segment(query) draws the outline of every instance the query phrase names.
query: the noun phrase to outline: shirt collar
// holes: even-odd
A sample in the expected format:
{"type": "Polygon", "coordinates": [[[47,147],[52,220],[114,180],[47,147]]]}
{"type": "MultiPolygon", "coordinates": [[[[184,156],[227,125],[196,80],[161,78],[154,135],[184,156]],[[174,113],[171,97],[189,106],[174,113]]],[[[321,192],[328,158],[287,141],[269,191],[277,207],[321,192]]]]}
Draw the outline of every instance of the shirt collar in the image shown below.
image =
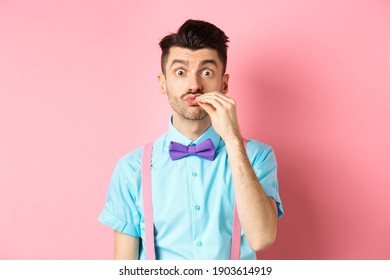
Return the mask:
{"type": "Polygon", "coordinates": [[[193,141],[185,136],[174,127],[172,123],[172,118],[170,118],[169,127],[167,137],[168,146],[170,142],[170,141],[174,141],[186,146],[190,145],[191,144],[198,144],[209,138],[211,139],[216,149],[218,147],[221,140],[221,138],[214,129],[212,125],[200,136],[195,140],[193,141]]]}

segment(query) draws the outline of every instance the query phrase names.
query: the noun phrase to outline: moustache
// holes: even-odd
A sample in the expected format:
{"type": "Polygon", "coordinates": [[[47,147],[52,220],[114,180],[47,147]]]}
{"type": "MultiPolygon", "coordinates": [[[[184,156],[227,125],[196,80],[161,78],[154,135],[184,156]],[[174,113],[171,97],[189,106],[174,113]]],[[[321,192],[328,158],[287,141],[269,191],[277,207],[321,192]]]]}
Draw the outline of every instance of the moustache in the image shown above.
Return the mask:
{"type": "Polygon", "coordinates": [[[199,89],[200,90],[194,91],[196,92],[189,91],[188,94],[203,94],[203,91],[199,89]]]}
{"type": "Polygon", "coordinates": [[[192,91],[186,92],[188,93],[183,94],[182,98],[184,98],[186,96],[191,94],[192,95],[199,94],[203,94],[203,91],[202,90],[198,90],[194,92],[192,91]]]}

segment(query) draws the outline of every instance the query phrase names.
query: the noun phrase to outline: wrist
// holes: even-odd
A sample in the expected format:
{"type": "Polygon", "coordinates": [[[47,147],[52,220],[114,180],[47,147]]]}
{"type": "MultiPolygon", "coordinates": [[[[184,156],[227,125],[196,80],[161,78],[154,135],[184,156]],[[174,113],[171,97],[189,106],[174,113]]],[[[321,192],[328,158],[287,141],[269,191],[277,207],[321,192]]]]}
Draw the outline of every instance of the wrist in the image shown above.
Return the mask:
{"type": "Polygon", "coordinates": [[[236,132],[238,133],[233,133],[227,137],[223,137],[224,142],[227,147],[236,147],[240,145],[242,145],[242,138],[240,134],[240,133],[236,132]]]}

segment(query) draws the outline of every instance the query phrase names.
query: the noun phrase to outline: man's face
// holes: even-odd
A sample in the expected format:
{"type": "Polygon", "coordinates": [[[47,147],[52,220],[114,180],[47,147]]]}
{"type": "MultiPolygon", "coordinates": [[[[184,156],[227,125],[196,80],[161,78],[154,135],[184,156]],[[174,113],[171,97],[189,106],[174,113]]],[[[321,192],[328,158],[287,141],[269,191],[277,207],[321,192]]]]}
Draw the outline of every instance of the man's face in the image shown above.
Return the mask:
{"type": "Polygon", "coordinates": [[[202,49],[194,51],[185,48],[177,47],[171,47],[165,67],[165,74],[159,75],[160,87],[160,91],[167,94],[170,105],[174,112],[174,118],[178,117],[190,120],[203,120],[209,116],[197,103],[195,98],[201,94],[214,91],[218,91],[223,93],[227,93],[228,87],[228,74],[223,74],[223,66],[215,50],[209,49],[202,49]]]}

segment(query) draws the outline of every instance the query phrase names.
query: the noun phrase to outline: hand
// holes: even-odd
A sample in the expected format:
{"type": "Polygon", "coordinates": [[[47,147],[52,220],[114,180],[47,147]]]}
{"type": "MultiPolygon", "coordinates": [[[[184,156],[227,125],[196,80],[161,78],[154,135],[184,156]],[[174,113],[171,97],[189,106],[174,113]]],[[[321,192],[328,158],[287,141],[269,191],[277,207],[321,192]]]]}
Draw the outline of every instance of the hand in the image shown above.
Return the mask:
{"type": "Polygon", "coordinates": [[[202,107],[209,115],[211,119],[212,124],[215,130],[222,138],[226,142],[230,140],[237,139],[241,142],[241,137],[239,132],[235,100],[234,100],[219,92],[216,91],[203,94],[196,98],[198,105],[202,107]]]}

